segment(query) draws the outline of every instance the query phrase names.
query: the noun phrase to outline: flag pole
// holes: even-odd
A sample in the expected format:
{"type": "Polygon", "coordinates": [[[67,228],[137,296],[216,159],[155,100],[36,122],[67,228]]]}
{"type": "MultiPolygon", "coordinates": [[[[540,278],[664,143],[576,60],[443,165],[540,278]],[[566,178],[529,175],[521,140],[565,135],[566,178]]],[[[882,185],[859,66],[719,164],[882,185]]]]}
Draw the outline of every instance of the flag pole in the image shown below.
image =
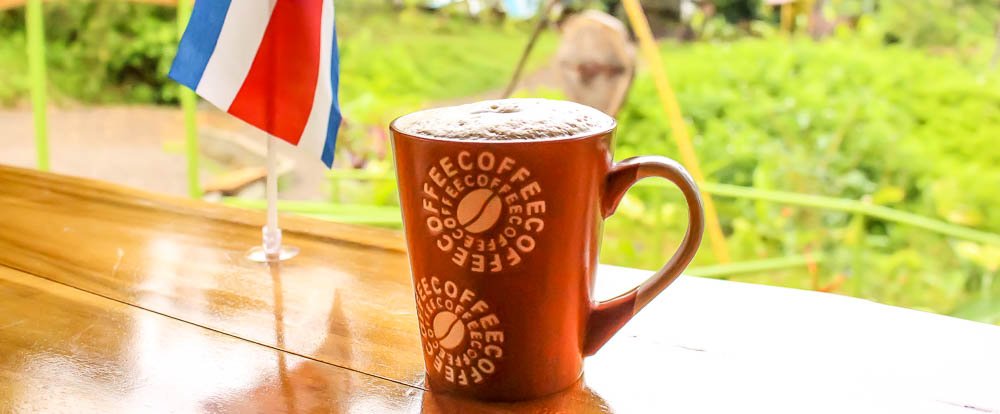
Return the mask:
{"type": "Polygon", "coordinates": [[[266,255],[272,260],[280,258],[281,244],[281,231],[278,225],[277,206],[277,158],[275,146],[275,138],[268,133],[267,141],[266,180],[267,218],[265,227],[263,229],[263,247],[266,255]]]}
{"type": "Polygon", "coordinates": [[[262,241],[261,245],[251,248],[247,255],[250,260],[261,262],[277,262],[286,260],[296,256],[299,252],[298,247],[282,245],[282,233],[278,221],[278,179],[279,169],[277,153],[277,138],[267,134],[266,178],[265,187],[267,208],[266,213],[266,222],[262,229],[262,241]]]}

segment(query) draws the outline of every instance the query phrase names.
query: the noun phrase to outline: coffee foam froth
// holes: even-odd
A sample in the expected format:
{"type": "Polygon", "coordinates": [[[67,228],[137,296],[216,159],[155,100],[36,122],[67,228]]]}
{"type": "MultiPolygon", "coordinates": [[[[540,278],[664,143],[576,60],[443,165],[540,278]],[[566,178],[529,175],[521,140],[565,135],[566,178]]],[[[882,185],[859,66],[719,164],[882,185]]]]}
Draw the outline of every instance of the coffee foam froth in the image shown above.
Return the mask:
{"type": "Polygon", "coordinates": [[[483,101],[470,104],[430,109],[409,114],[397,119],[393,125],[398,131],[411,135],[443,139],[486,140],[523,140],[572,137],[602,132],[611,128],[614,124],[613,118],[593,108],[572,102],[542,99],[504,99],[483,101]]]}

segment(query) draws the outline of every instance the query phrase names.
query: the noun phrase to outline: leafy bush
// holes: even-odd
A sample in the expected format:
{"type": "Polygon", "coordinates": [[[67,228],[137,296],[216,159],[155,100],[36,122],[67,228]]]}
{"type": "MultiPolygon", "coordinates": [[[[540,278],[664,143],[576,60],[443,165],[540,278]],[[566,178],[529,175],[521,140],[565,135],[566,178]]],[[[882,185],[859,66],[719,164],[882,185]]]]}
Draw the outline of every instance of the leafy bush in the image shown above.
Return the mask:
{"type": "MultiPolygon", "coordinates": [[[[45,29],[48,69],[54,97],[89,102],[166,102],[174,100],[177,88],[165,78],[176,48],[176,13],[173,8],[128,2],[71,0],[45,3],[45,29]]],[[[24,45],[24,8],[19,8],[0,13],[0,50],[24,45]]],[[[0,67],[12,81],[11,87],[0,87],[0,103],[12,103],[16,96],[26,95],[26,66],[15,59],[0,59],[0,67]]]]}
{"type": "Polygon", "coordinates": [[[908,1],[881,1],[878,14],[879,24],[884,27],[890,40],[896,40],[912,46],[953,47],[963,47],[978,42],[983,36],[990,37],[997,28],[997,19],[1000,13],[996,0],[912,0],[908,1]]]}
{"type": "Polygon", "coordinates": [[[25,51],[25,38],[21,36],[11,36],[0,43],[0,73],[4,73],[0,77],[0,107],[12,105],[26,98],[28,87],[28,76],[27,57],[25,51]]]}
{"type": "MultiPolygon", "coordinates": [[[[953,61],[902,47],[883,47],[849,40],[818,42],[773,40],[744,40],[729,44],[664,45],[664,56],[706,174],[714,181],[754,187],[858,199],[1000,233],[1000,192],[1000,78],[982,75],[953,61]]],[[[824,252],[827,259],[815,275],[824,283],[846,279],[841,291],[890,303],[1000,321],[1000,309],[981,306],[970,316],[963,306],[1000,292],[993,280],[997,273],[1000,247],[976,245],[947,239],[928,232],[841,213],[719,198],[720,216],[737,260],[824,252]]],[[[660,264],[682,235],[684,211],[670,201],[679,201],[677,194],[638,188],[628,197],[623,217],[610,220],[604,261],[653,268],[660,264]],[[660,237],[645,231],[651,226],[672,229],[660,237]]],[[[640,75],[620,116],[617,159],[642,153],[677,154],[649,76],[640,75]]],[[[810,288],[814,276],[804,269],[750,277],[755,281],[810,288]]],[[[702,263],[710,262],[707,251],[698,259],[702,263]]]]}

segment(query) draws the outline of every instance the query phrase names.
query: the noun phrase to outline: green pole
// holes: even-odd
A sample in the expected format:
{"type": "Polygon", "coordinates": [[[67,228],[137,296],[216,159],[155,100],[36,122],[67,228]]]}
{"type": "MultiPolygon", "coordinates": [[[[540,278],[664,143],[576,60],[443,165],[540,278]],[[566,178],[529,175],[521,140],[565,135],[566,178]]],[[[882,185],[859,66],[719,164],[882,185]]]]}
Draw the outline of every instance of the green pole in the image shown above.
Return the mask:
{"type": "Polygon", "coordinates": [[[47,135],[46,104],[47,100],[46,91],[46,73],[44,29],[42,0],[28,0],[26,10],[27,42],[28,59],[34,123],[37,164],[38,170],[49,171],[49,151],[47,135]]]}
{"type": "Polygon", "coordinates": [[[200,198],[202,194],[199,179],[199,150],[198,135],[196,121],[196,97],[193,91],[183,87],[180,97],[184,115],[185,141],[187,164],[187,171],[189,195],[193,198],[200,198]]]}
{"type": "MultiPolygon", "coordinates": [[[[185,87],[181,87],[179,97],[184,116],[185,142],[187,165],[188,194],[193,198],[201,198],[202,192],[199,181],[199,153],[198,136],[196,120],[196,112],[197,98],[193,91],[185,87]]],[[[177,7],[178,39],[184,31],[190,17],[192,6],[192,0],[180,0],[177,7]]]]}

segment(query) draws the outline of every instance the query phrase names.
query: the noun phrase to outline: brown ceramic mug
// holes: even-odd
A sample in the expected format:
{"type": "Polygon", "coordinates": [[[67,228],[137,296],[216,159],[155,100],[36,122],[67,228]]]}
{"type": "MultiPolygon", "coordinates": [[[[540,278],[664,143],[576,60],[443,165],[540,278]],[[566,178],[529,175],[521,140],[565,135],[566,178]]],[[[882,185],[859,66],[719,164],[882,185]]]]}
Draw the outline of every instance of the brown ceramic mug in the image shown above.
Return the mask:
{"type": "Polygon", "coordinates": [[[429,389],[482,400],[519,400],[550,394],[572,385],[582,374],[583,357],[594,354],[620,328],[678,276],[694,256],[702,236],[704,220],[698,189],[689,174],[675,161],[659,156],[643,156],[612,163],[612,143],[616,126],[609,117],[609,127],[579,135],[555,138],[490,141],[442,138],[402,132],[394,120],[391,129],[400,195],[429,389]],[[665,266],[640,285],[612,299],[598,302],[592,298],[603,220],[611,215],[627,190],[639,179],[655,176],[669,179],[681,189],[688,205],[689,226],[679,249],[665,266]]]}

